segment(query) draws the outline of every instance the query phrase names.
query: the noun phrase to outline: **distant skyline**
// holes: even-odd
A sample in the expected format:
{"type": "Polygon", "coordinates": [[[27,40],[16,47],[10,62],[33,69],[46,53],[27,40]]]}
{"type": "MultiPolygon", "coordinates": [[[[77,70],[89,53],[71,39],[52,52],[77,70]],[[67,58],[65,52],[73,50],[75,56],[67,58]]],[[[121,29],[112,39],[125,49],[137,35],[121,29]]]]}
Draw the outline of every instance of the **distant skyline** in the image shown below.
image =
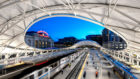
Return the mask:
{"type": "Polygon", "coordinates": [[[59,41],[57,40],[65,37],[76,37],[78,39],[85,39],[87,35],[100,34],[102,34],[102,30],[105,28],[101,26],[93,23],[91,22],[86,21],[78,18],[70,17],[64,17],[60,16],[62,17],[53,17],[44,19],[37,22],[32,25],[28,30],[29,31],[36,31],[36,32],[41,30],[42,31],[46,31],[51,38],[55,41],[59,41]]]}

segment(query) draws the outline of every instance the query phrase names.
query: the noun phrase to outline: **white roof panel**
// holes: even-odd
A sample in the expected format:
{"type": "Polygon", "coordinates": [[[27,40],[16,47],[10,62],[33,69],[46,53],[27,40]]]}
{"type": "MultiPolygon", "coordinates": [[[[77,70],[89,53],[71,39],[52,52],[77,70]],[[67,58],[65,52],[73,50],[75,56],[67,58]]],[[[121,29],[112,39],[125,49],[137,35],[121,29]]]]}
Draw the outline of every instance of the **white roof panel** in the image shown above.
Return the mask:
{"type": "Polygon", "coordinates": [[[105,23],[105,27],[109,28],[109,29],[118,34],[125,39],[128,44],[128,48],[132,48],[131,47],[135,48],[140,49],[140,40],[139,42],[140,36],[140,4],[139,6],[140,0],[0,0],[0,40],[3,40],[1,41],[0,42],[1,46],[4,46],[6,44],[8,47],[9,45],[18,48],[20,48],[20,46],[17,47],[16,45],[18,45],[22,44],[21,47],[24,48],[31,48],[26,45],[25,46],[24,39],[25,29],[34,19],[44,15],[51,14],[49,15],[56,13],[71,13],[76,15],[74,16],[80,15],[86,17],[105,23]],[[5,41],[10,41],[9,39],[13,38],[12,37],[18,39],[10,42],[14,42],[9,44],[9,42],[5,43],[5,41]],[[23,36],[17,36],[21,34],[23,36]],[[108,2],[111,1],[113,2],[108,2]]]}

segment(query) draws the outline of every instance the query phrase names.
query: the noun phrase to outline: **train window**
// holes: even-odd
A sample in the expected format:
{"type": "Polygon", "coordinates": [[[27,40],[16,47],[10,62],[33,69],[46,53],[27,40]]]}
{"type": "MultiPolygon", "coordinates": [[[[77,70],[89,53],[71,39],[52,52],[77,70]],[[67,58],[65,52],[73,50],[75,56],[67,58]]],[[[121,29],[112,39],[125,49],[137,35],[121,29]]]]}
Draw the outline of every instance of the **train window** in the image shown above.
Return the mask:
{"type": "Polygon", "coordinates": [[[122,58],[122,55],[119,57],[122,58]]]}
{"type": "Polygon", "coordinates": [[[33,56],[34,53],[32,52],[27,54],[30,56],[33,56]]]}
{"type": "Polygon", "coordinates": [[[36,52],[36,54],[40,55],[40,52],[36,52]]]}
{"type": "Polygon", "coordinates": [[[115,56],[118,57],[118,52],[117,53],[116,51],[115,56]]]}
{"type": "Polygon", "coordinates": [[[112,56],[113,55],[116,53],[112,52],[112,56]]]}
{"type": "Polygon", "coordinates": [[[57,65],[57,63],[54,63],[54,67],[58,66],[57,65]]]}
{"type": "Polygon", "coordinates": [[[121,58],[121,55],[119,55],[119,58],[121,58]]]}
{"type": "Polygon", "coordinates": [[[126,59],[126,57],[123,58],[126,59]]]}
{"type": "Polygon", "coordinates": [[[42,74],[42,70],[41,69],[38,73],[38,77],[39,76],[42,74]]]}
{"type": "Polygon", "coordinates": [[[6,58],[5,57],[5,55],[2,55],[2,59],[6,58]]]}
{"type": "Polygon", "coordinates": [[[16,56],[16,54],[12,54],[12,56],[11,54],[9,58],[15,58],[16,56]]]}
{"type": "Polygon", "coordinates": [[[52,63],[51,67],[53,68],[54,67],[52,63]]]}
{"type": "Polygon", "coordinates": [[[137,65],[137,61],[135,60],[134,59],[134,64],[137,65]]]}
{"type": "Polygon", "coordinates": [[[1,55],[3,56],[0,56],[0,60],[5,58],[5,55],[1,55]]]}
{"type": "Polygon", "coordinates": [[[124,54],[127,56],[129,56],[129,54],[127,53],[124,54]]]}
{"type": "Polygon", "coordinates": [[[45,71],[46,73],[48,70],[48,68],[46,68],[45,71]]]}
{"type": "Polygon", "coordinates": [[[129,58],[127,57],[126,56],[126,61],[129,62],[129,58]]]}
{"type": "Polygon", "coordinates": [[[34,75],[30,75],[32,76],[29,76],[29,79],[34,79],[34,75]]]}
{"type": "Polygon", "coordinates": [[[22,53],[19,55],[20,57],[25,56],[25,53],[22,53]]]}

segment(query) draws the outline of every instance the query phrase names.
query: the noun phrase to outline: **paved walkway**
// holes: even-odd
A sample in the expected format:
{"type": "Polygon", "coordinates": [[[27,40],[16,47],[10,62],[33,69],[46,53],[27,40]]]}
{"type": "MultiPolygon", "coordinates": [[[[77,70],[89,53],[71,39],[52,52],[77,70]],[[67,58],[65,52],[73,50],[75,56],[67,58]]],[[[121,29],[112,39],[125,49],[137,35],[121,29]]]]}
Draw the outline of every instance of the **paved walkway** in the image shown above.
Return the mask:
{"type": "MultiPolygon", "coordinates": [[[[93,60],[92,60],[92,57],[91,54],[88,57],[87,61],[88,61],[88,65],[87,64],[85,65],[84,71],[86,71],[86,78],[85,79],[120,79],[118,78],[119,77],[113,74],[112,70],[111,69],[102,69],[102,76],[100,75],[101,74],[99,70],[99,75],[98,78],[95,77],[95,72],[96,72],[96,70],[95,67],[93,66],[93,60]],[[108,71],[110,71],[110,74],[111,74],[110,78],[108,76],[107,74],[108,71]]],[[[97,51],[91,51],[91,52],[97,52],[97,51]]],[[[81,78],[84,79],[83,77],[81,78]]],[[[82,75],[83,76],[83,75],[82,75]]]]}
{"type": "Polygon", "coordinates": [[[81,57],[82,56],[78,57],[75,61],[71,63],[71,67],[69,69],[68,65],[67,68],[64,69],[63,73],[64,74],[60,73],[53,79],[65,79],[68,75],[78,62],[81,58],[81,57]]]}

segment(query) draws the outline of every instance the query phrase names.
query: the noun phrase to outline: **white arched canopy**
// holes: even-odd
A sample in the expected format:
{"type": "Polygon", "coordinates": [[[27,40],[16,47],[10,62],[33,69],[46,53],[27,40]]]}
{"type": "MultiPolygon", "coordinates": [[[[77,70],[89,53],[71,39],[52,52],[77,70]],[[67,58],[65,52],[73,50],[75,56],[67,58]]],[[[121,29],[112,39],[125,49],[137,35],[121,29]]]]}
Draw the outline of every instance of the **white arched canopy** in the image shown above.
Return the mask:
{"type": "MultiPolygon", "coordinates": [[[[0,47],[0,53],[8,52],[12,52],[12,51],[17,49],[20,50],[25,50],[34,49],[25,44],[24,40],[24,36],[27,29],[30,23],[31,23],[36,19],[40,17],[45,15],[49,15],[49,17],[54,16],[64,16],[62,15],[51,15],[54,14],[73,14],[76,18],[77,16],[78,15],[83,16],[99,22],[104,23],[104,25],[103,26],[109,29],[122,37],[127,42],[128,46],[126,50],[128,49],[134,51],[132,50],[138,51],[140,48],[140,19],[139,21],[140,15],[140,0],[0,0],[0,47]]],[[[64,15],[67,16],[71,16],[69,15],[64,15]]],[[[84,19],[87,20],[89,19],[84,19]]]]}
{"type": "Polygon", "coordinates": [[[84,40],[86,41],[81,41],[77,43],[70,47],[71,48],[75,48],[83,46],[93,46],[99,48],[101,47],[97,42],[88,40],[84,40]]]}

